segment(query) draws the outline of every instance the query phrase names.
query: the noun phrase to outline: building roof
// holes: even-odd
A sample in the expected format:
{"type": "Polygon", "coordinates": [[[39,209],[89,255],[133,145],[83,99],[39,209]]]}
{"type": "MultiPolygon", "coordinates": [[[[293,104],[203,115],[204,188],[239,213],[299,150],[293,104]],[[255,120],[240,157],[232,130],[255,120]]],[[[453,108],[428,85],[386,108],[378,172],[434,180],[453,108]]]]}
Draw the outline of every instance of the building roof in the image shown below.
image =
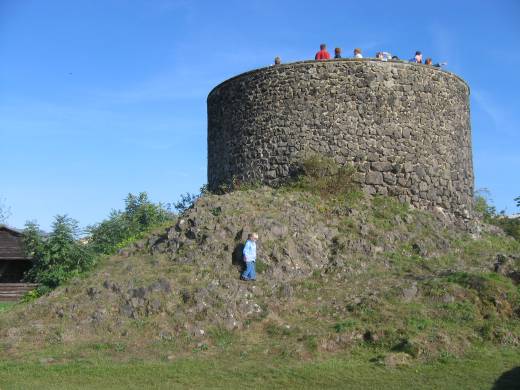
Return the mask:
{"type": "Polygon", "coordinates": [[[9,227],[5,225],[0,225],[0,260],[29,260],[25,253],[23,245],[23,233],[16,229],[9,227]]]}
{"type": "Polygon", "coordinates": [[[11,227],[5,224],[0,224],[0,230],[4,230],[12,232],[14,234],[23,235],[23,231],[19,229],[17,229],[13,227],[11,227]]]}

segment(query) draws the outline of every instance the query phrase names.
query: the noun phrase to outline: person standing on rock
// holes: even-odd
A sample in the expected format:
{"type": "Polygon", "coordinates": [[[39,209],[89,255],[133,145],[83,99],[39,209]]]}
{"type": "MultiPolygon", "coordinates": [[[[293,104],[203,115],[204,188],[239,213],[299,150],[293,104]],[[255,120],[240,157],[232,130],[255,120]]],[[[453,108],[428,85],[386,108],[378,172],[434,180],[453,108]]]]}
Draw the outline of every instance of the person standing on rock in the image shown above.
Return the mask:
{"type": "Polygon", "coordinates": [[[246,270],[241,274],[241,279],[247,281],[256,281],[256,273],[255,269],[256,259],[256,242],[258,239],[258,235],[255,233],[250,233],[244,247],[243,252],[243,258],[246,264],[246,270]]]}

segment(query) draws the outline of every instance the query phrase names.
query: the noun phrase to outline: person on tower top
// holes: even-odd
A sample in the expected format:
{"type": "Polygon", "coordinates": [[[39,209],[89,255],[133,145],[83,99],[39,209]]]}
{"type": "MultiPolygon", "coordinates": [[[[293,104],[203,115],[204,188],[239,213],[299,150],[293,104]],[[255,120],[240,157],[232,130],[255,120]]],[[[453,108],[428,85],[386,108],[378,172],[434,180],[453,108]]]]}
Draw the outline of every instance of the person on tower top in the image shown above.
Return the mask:
{"type": "Polygon", "coordinates": [[[336,59],[340,59],[342,58],[341,53],[341,48],[337,48],[339,47],[335,48],[335,53],[334,58],[336,59]]]}
{"type": "Polygon", "coordinates": [[[425,65],[429,65],[435,67],[441,68],[443,66],[447,65],[447,62],[443,62],[434,64],[432,63],[432,59],[430,58],[426,58],[425,63],[425,65]]]}
{"type": "Polygon", "coordinates": [[[326,49],[326,43],[325,45],[324,43],[320,45],[320,51],[316,53],[315,58],[315,60],[326,60],[330,59],[330,55],[328,51],[326,49]]]}
{"type": "Polygon", "coordinates": [[[422,65],[422,55],[421,51],[416,51],[415,55],[411,60],[410,58],[409,62],[417,63],[421,63],[422,65]]]}
{"type": "Polygon", "coordinates": [[[355,48],[354,51],[354,58],[363,58],[361,49],[359,48],[355,48]]]}

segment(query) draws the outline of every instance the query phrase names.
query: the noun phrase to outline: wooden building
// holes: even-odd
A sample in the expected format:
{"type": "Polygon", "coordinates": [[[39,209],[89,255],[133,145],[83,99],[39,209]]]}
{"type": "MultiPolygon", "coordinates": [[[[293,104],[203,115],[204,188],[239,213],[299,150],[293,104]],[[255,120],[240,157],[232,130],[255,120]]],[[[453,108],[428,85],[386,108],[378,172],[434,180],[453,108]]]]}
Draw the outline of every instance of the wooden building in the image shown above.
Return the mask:
{"type": "Polygon", "coordinates": [[[17,230],[0,224],[0,283],[19,283],[22,281],[24,273],[31,267],[32,263],[30,259],[25,255],[23,245],[23,233],[17,230]]]}
{"type": "Polygon", "coordinates": [[[32,265],[32,260],[25,255],[23,245],[23,233],[17,230],[0,224],[0,302],[5,301],[16,301],[20,299],[29,291],[34,289],[39,285],[31,283],[22,283],[23,275],[32,265]]]}

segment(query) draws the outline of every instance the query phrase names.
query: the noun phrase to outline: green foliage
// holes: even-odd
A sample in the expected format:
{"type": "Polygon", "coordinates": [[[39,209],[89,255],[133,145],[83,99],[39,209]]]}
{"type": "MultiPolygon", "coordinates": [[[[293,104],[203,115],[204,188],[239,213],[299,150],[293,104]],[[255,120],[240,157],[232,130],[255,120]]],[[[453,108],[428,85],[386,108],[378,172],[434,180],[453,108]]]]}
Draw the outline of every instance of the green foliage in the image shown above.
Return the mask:
{"type": "Polygon", "coordinates": [[[386,229],[393,229],[395,221],[395,217],[399,216],[402,220],[406,216],[409,211],[409,205],[406,203],[401,203],[396,199],[384,196],[374,196],[372,203],[372,208],[374,219],[374,224],[379,227],[386,229]]]}
{"type": "Polygon", "coordinates": [[[210,330],[209,334],[213,341],[216,346],[220,348],[224,349],[228,347],[232,344],[233,340],[233,333],[225,328],[217,327],[211,330],[210,330]]]}
{"type": "Polygon", "coordinates": [[[416,345],[408,339],[401,339],[398,344],[395,345],[392,349],[393,351],[398,352],[403,352],[413,357],[417,357],[420,351],[417,345],[416,345]]]}
{"type": "Polygon", "coordinates": [[[475,192],[474,199],[474,208],[475,212],[481,216],[486,223],[491,223],[493,219],[497,216],[497,212],[495,207],[491,203],[489,190],[485,189],[480,189],[475,192]]]}
{"type": "Polygon", "coordinates": [[[336,163],[333,159],[318,155],[314,155],[304,160],[301,165],[301,173],[296,180],[291,186],[297,189],[304,190],[319,194],[326,197],[331,196],[335,196],[348,193],[355,191],[358,187],[354,181],[354,177],[356,173],[355,167],[349,166],[342,166],[336,163]]]}
{"type": "Polygon", "coordinates": [[[506,216],[500,216],[493,219],[491,223],[502,228],[506,234],[516,239],[516,240],[520,241],[520,218],[509,218],[506,216]]]}
{"type": "Polygon", "coordinates": [[[187,192],[185,194],[181,194],[181,198],[174,206],[175,209],[181,214],[183,213],[191,207],[198,198],[201,195],[197,195],[187,192]]]}
{"type": "Polygon", "coordinates": [[[26,224],[24,240],[26,251],[29,256],[33,258],[33,266],[27,273],[25,277],[27,280],[41,284],[45,288],[55,288],[67,280],[92,267],[95,261],[94,254],[86,247],[77,241],[78,235],[78,229],[76,221],[64,215],[57,215],[54,220],[52,232],[45,238],[41,233],[37,224],[33,223],[26,224]]]}
{"type": "Polygon", "coordinates": [[[14,303],[10,302],[0,302],[0,313],[8,311],[12,306],[13,308],[14,303]]]}
{"type": "MultiPolygon", "coordinates": [[[[489,193],[486,189],[475,192],[475,211],[480,214],[485,222],[502,228],[507,235],[511,236],[520,242],[520,218],[510,218],[506,216],[504,211],[497,213],[496,208],[490,204],[489,193]]],[[[520,196],[514,199],[517,203],[517,207],[520,207],[520,196]]]]}
{"type": "Polygon", "coordinates": [[[477,310],[474,304],[470,302],[465,301],[461,302],[445,303],[440,306],[441,312],[441,318],[446,321],[454,323],[462,323],[471,322],[475,320],[477,315],[477,310]]]}
{"type": "Polygon", "coordinates": [[[345,320],[347,321],[338,322],[333,325],[333,329],[334,329],[336,333],[341,333],[347,331],[345,330],[353,329],[357,324],[358,323],[354,320],[345,320]]]}
{"type": "Polygon", "coordinates": [[[293,335],[296,331],[297,330],[293,328],[288,325],[281,325],[277,323],[271,321],[266,324],[264,329],[269,336],[274,337],[280,337],[293,335]]]}
{"type": "Polygon", "coordinates": [[[37,288],[33,290],[31,290],[24,294],[24,295],[21,300],[22,302],[27,303],[32,301],[40,297],[41,296],[37,288]]]}
{"type": "Polygon", "coordinates": [[[210,211],[212,215],[217,216],[221,215],[222,211],[222,209],[219,205],[219,207],[212,208],[210,211]]]}
{"type": "Polygon", "coordinates": [[[260,260],[257,260],[256,263],[256,272],[260,273],[260,274],[264,273],[269,269],[269,265],[266,263],[260,260]]]}
{"type": "Polygon", "coordinates": [[[226,183],[222,183],[215,192],[218,194],[224,194],[229,193],[235,191],[248,191],[257,189],[261,187],[262,183],[259,181],[243,181],[239,179],[234,175],[231,180],[226,183]]]}
{"type": "Polygon", "coordinates": [[[88,227],[87,230],[90,235],[89,246],[95,254],[109,254],[113,253],[118,249],[132,241],[141,238],[143,234],[160,225],[172,220],[173,215],[166,205],[153,203],[149,200],[146,192],[142,192],[137,195],[129,194],[125,200],[125,211],[114,210],[110,213],[109,217],[100,223],[88,227]]]}

